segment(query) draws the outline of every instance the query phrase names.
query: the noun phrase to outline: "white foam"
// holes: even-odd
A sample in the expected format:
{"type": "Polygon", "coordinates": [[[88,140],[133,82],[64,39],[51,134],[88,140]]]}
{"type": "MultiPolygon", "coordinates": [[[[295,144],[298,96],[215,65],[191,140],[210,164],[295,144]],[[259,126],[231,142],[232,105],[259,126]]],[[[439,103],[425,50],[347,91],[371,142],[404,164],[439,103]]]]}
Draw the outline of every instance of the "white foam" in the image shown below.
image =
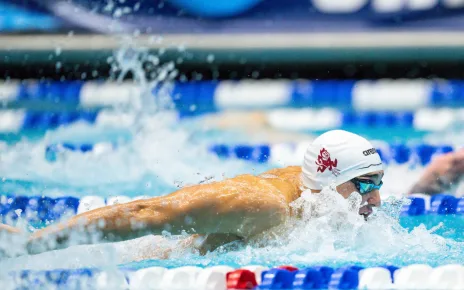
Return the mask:
{"type": "Polygon", "coordinates": [[[130,197],[126,196],[113,196],[108,198],[106,204],[109,205],[113,205],[127,203],[133,200],[130,197]]]}
{"type": "Polygon", "coordinates": [[[103,198],[99,196],[85,196],[80,199],[80,200],[77,212],[78,214],[96,209],[105,206],[105,202],[103,198]]]}
{"type": "Polygon", "coordinates": [[[109,152],[114,149],[112,144],[108,142],[101,142],[96,144],[95,144],[92,149],[92,154],[99,155],[109,152]]]}
{"type": "MultiPolygon", "coordinates": [[[[126,143],[122,142],[113,151],[108,143],[95,153],[69,152],[63,153],[57,161],[52,163],[45,159],[45,147],[51,140],[65,142],[67,137],[71,136],[77,140],[81,139],[85,140],[90,133],[96,136],[98,132],[104,135],[106,125],[101,124],[73,127],[69,127],[65,135],[64,128],[60,129],[60,138],[53,137],[51,132],[46,139],[33,143],[25,140],[2,149],[2,161],[0,165],[0,176],[5,178],[81,187],[98,186],[112,187],[109,193],[120,194],[127,190],[135,191],[140,190],[140,184],[147,176],[150,180],[144,190],[149,190],[149,195],[161,195],[173,190],[179,183],[186,185],[200,182],[212,176],[216,179],[233,176],[240,173],[247,173],[264,171],[267,165],[256,165],[250,169],[249,162],[241,160],[220,160],[213,154],[208,152],[206,142],[192,142],[191,133],[175,125],[172,115],[157,114],[156,117],[144,119],[140,121],[136,132],[127,131],[128,127],[122,124],[118,132],[115,126],[107,138],[118,141],[122,139],[133,138],[126,143]]],[[[119,125],[116,119],[112,126],[119,125]]]]}
{"type": "MultiPolygon", "coordinates": [[[[277,265],[286,263],[301,264],[325,264],[329,261],[335,261],[353,263],[360,262],[364,264],[384,264],[388,261],[416,263],[422,263],[441,255],[458,255],[464,248],[463,244],[432,233],[438,228],[427,229],[423,224],[409,231],[401,227],[398,221],[402,205],[401,201],[390,201],[390,206],[380,209],[375,209],[374,214],[366,221],[358,214],[359,202],[355,197],[360,194],[353,195],[347,200],[343,199],[340,194],[325,188],[321,193],[313,194],[305,194],[292,204],[292,210],[298,214],[299,219],[290,220],[284,225],[275,228],[258,236],[251,241],[252,246],[255,242],[259,247],[248,248],[230,254],[230,258],[245,264],[250,262],[277,265]]],[[[459,261],[463,259],[456,257],[459,261]]]]}
{"type": "Polygon", "coordinates": [[[112,111],[106,111],[106,110],[98,113],[96,120],[96,124],[103,126],[129,127],[134,125],[136,117],[136,115],[131,113],[124,113],[112,111]]]}

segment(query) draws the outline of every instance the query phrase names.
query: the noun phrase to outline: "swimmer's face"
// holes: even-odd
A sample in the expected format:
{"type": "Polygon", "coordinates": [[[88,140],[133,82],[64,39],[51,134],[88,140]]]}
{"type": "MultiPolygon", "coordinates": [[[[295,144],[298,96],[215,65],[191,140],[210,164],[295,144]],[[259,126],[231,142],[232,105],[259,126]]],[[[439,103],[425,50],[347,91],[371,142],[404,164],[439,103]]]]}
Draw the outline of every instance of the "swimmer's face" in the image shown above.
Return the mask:
{"type": "MultiPolygon", "coordinates": [[[[365,217],[369,216],[372,212],[372,207],[380,207],[381,203],[380,193],[378,189],[372,191],[363,195],[362,196],[362,200],[361,204],[365,204],[359,209],[359,214],[364,215],[365,217]]],[[[344,198],[348,198],[352,192],[357,191],[355,184],[352,181],[348,181],[338,186],[337,185],[337,190],[344,198]]],[[[361,181],[363,179],[370,180],[377,180],[383,176],[384,171],[374,171],[376,172],[369,173],[358,177],[361,181]]]]}

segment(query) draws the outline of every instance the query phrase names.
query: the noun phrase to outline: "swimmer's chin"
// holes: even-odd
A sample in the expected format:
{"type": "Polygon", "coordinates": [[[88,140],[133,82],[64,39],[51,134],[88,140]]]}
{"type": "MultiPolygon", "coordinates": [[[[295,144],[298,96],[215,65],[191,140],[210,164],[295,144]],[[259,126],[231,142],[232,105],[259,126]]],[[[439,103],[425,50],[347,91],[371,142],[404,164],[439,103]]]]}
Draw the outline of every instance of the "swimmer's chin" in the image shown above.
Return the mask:
{"type": "Polygon", "coordinates": [[[361,207],[360,206],[359,213],[360,215],[364,216],[365,220],[366,219],[373,213],[372,205],[366,204],[368,205],[365,205],[361,207]]]}

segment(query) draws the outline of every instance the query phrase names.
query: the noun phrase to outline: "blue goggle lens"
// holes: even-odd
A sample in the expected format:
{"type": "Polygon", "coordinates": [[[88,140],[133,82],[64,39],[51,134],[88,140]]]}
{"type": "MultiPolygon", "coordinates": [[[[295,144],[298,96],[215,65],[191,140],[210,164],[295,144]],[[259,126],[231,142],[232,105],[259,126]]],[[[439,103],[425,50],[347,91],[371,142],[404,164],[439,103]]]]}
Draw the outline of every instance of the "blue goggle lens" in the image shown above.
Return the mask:
{"type": "Polygon", "coordinates": [[[353,179],[352,181],[355,185],[359,193],[362,195],[366,194],[374,190],[379,189],[380,189],[383,184],[382,180],[377,186],[373,181],[365,179],[353,179]]]}

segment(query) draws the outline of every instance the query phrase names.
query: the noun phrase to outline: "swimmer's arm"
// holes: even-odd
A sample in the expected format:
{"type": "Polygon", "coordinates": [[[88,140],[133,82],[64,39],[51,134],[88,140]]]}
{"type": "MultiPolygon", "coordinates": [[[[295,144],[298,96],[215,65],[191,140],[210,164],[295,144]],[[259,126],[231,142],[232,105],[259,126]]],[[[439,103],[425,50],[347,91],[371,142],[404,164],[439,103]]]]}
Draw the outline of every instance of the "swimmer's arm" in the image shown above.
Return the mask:
{"type": "MultiPolygon", "coordinates": [[[[70,232],[80,228],[90,232],[96,227],[103,236],[105,241],[117,241],[135,238],[149,234],[161,234],[165,231],[175,235],[184,232],[191,234],[202,234],[223,233],[246,237],[259,233],[281,223],[287,215],[288,205],[283,199],[270,192],[257,192],[255,187],[245,184],[228,184],[224,182],[200,185],[185,188],[167,196],[135,201],[124,204],[109,206],[84,213],[74,217],[67,222],[54,226],[50,226],[33,234],[29,244],[33,249],[35,244],[44,245],[43,241],[51,238],[59,244],[65,244],[69,237],[70,232]]],[[[91,241],[83,241],[80,243],[87,243],[91,241]]]]}
{"type": "Polygon", "coordinates": [[[434,194],[449,190],[451,186],[464,176],[464,149],[446,154],[437,157],[425,168],[424,172],[418,181],[410,189],[409,193],[417,193],[434,194]]]}

